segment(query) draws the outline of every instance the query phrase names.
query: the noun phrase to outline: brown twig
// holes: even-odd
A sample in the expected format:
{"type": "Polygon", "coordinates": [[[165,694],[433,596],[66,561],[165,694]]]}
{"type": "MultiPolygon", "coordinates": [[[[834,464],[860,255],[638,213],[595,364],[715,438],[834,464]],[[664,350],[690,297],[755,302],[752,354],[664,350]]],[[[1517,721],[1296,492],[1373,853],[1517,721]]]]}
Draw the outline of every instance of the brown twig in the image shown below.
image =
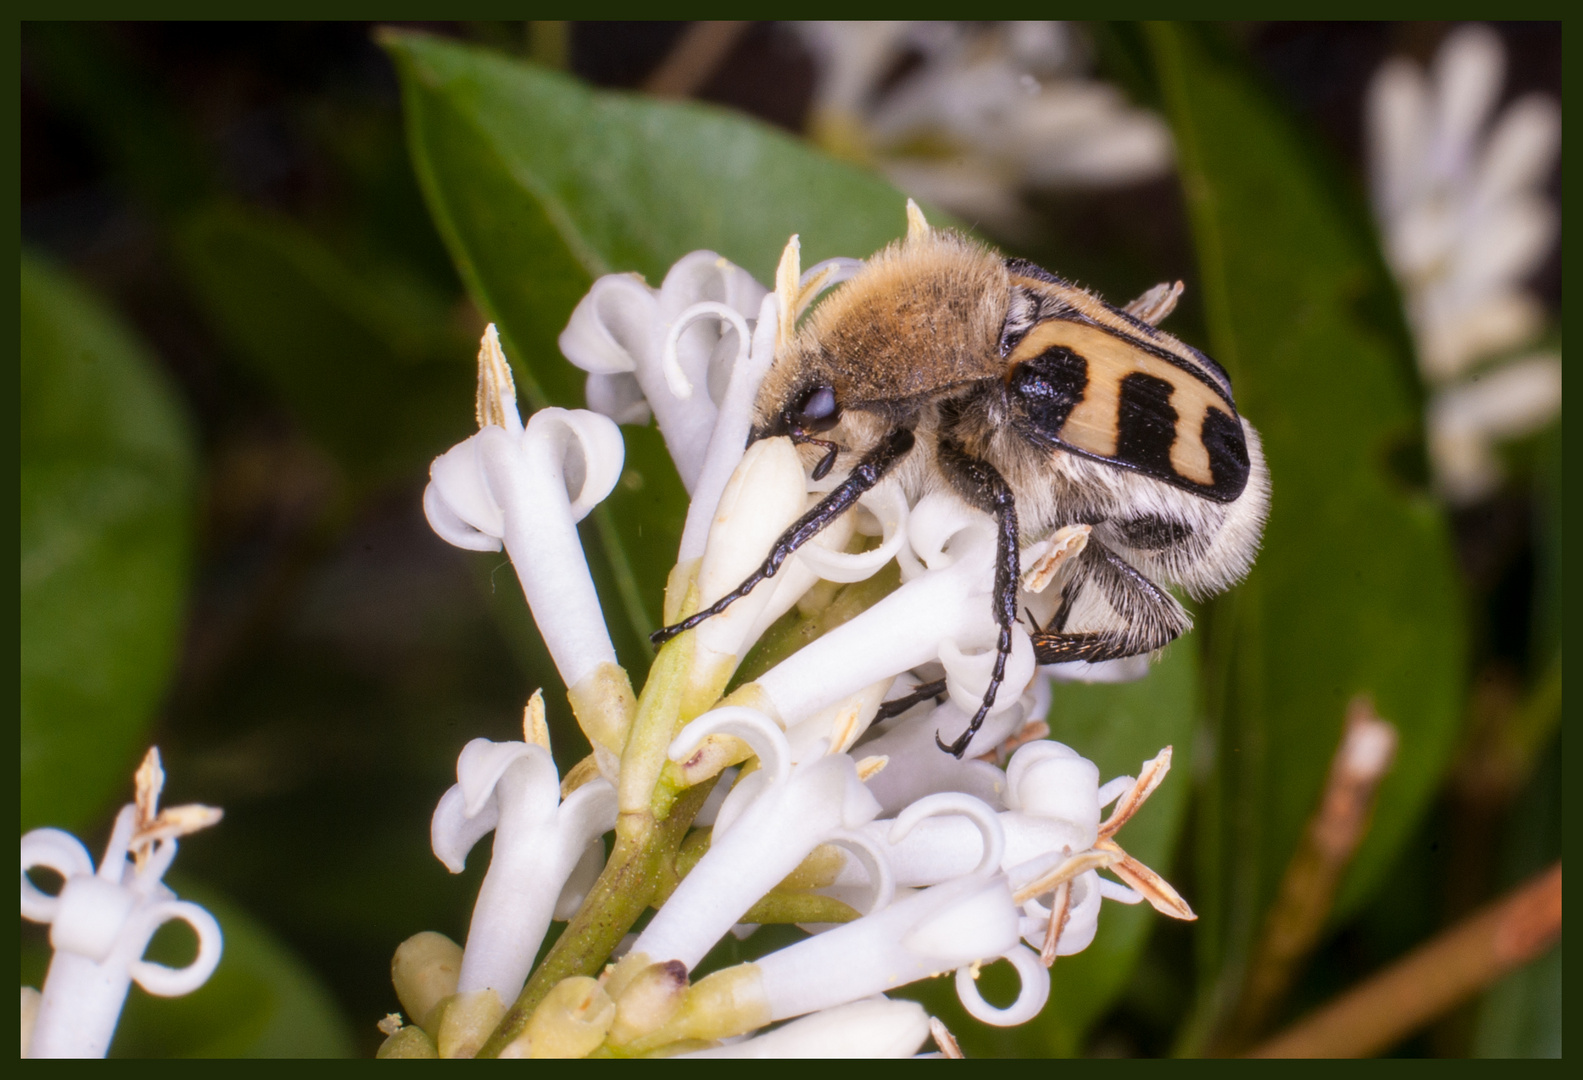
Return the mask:
{"type": "Polygon", "coordinates": [[[1562,870],[1560,861],[1510,894],[1436,937],[1381,973],[1354,988],[1255,1049],[1247,1056],[1277,1058],[1329,1058],[1362,1057],[1380,1053],[1516,968],[1539,956],[1560,938],[1562,925],[1562,870]]]}
{"type": "Polygon", "coordinates": [[[1319,805],[1283,876],[1277,897],[1270,909],[1236,1009],[1216,1042],[1219,1053],[1236,1052],[1261,1035],[1289,990],[1302,965],[1317,944],[1343,875],[1367,831],[1379,786],[1392,764],[1398,739],[1394,726],[1376,716],[1370,699],[1360,696],[1351,703],[1340,743],[1333,758],[1319,805]]]}
{"type": "Polygon", "coordinates": [[[703,87],[736,45],[744,32],[752,25],[751,21],[736,20],[696,21],[686,29],[671,51],[644,83],[644,90],[655,97],[678,98],[692,97],[703,87]]]}

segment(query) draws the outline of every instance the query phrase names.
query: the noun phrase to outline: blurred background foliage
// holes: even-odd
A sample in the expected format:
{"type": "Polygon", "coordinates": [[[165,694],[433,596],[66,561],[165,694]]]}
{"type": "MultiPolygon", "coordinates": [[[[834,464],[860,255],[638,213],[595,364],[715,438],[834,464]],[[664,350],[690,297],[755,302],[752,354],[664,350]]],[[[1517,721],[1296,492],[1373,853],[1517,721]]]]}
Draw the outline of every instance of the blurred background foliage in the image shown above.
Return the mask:
{"type": "MultiPolygon", "coordinates": [[[[114,1052],[134,1056],[371,1054],[377,1019],[396,1006],[387,971],[394,945],[423,928],[463,938],[480,868],[452,879],[427,850],[428,818],[468,738],[508,738],[532,688],[549,688],[556,754],[565,768],[585,752],[505,558],[457,552],[429,533],[419,503],[427,462],[470,430],[474,344],[485,321],[498,321],[528,404],[582,405],[582,381],[553,341],[595,275],[636,270],[653,282],[684,252],[709,246],[768,281],[786,236],[801,233],[805,260],[869,253],[902,231],[901,194],[814,123],[819,65],[809,37],[768,22],[741,27],[692,85],[664,81],[685,23],[445,24],[379,32],[367,25],[24,25],[22,36],[22,825],[72,828],[97,848],[145,745],[161,745],[174,799],[225,806],[223,827],[185,843],[180,870],[228,930],[227,958],[209,987],[175,1004],[133,995],[114,1052]]],[[[1431,494],[1412,340],[1364,198],[1362,101],[1369,77],[1390,54],[1429,59],[1448,27],[1397,24],[1152,27],[1118,24],[1076,30],[1098,73],[1171,125],[1176,170],[1101,187],[1027,191],[1016,224],[962,213],[983,237],[1123,301],[1164,279],[1188,282],[1170,329],[1220,359],[1266,443],[1275,504],[1259,565],[1139,684],[1056,687],[1051,729],[1115,776],[1174,743],[1177,771],[1130,830],[1129,850],[1176,881],[1203,918],[1189,927],[1111,906],[1094,947],[1057,965],[1052,1005],[1038,1022],[1006,1032],[971,1024],[941,984],[918,989],[973,1054],[1193,1054],[1220,1048],[1265,917],[1320,794],[1349,700],[1363,692],[1401,734],[1397,760],[1314,954],[1275,1021],[1322,1002],[1560,855],[1561,425],[1504,449],[1509,474],[1494,494],[1451,512],[1431,494]]],[[[629,428],[627,473],[583,529],[622,660],[640,680],[685,504],[656,432],[629,428]]],[[[1559,1054],[1560,947],[1396,1050],[1406,1056],[1559,1054]]],[[[1511,60],[1506,97],[1561,86],[1558,26],[1500,27],[1511,60]]],[[[22,982],[38,986],[45,954],[41,928],[23,923],[22,982]]],[[[1555,322],[1561,294],[1558,251],[1532,281],[1555,322]]],[[[723,946],[715,964],[752,954],[752,940],[723,946]]]]}

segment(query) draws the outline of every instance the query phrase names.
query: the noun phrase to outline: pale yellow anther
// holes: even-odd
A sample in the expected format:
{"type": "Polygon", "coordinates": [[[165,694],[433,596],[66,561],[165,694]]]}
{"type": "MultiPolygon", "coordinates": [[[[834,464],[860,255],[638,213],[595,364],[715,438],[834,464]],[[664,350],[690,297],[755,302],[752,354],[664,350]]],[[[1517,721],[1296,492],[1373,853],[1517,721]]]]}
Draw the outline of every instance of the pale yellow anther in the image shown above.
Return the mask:
{"type": "Polygon", "coordinates": [[[929,1022],[931,1034],[942,1056],[947,1059],[964,1059],[965,1055],[962,1051],[958,1042],[950,1031],[939,1019],[931,1016],[929,1022]]]}
{"type": "Polygon", "coordinates": [[[908,224],[907,240],[909,244],[927,239],[931,234],[932,230],[923,213],[914,200],[909,198],[906,205],[906,209],[908,224]]]}
{"type": "Polygon", "coordinates": [[[1063,566],[1075,560],[1085,548],[1092,529],[1092,525],[1080,524],[1061,528],[1038,547],[1038,551],[1022,578],[1022,589],[1037,594],[1045,590],[1063,566]]]}
{"type": "Polygon", "coordinates": [[[509,430],[520,427],[520,422],[513,376],[500,344],[497,328],[492,322],[486,328],[481,340],[478,356],[478,380],[476,402],[476,418],[480,429],[493,425],[509,430]]]}
{"type": "Polygon", "coordinates": [[[523,723],[524,742],[542,747],[547,751],[551,749],[542,689],[535,689],[524,710],[523,723]]]}
{"type": "Polygon", "coordinates": [[[796,319],[800,311],[799,304],[801,298],[800,237],[793,233],[784,249],[776,271],[775,284],[778,317],[777,336],[777,354],[790,343],[795,334],[796,319]]]}
{"type": "Polygon", "coordinates": [[[890,759],[888,755],[867,756],[856,762],[857,775],[861,781],[866,781],[881,772],[889,763],[890,759]]]}
{"type": "Polygon", "coordinates": [[[136,826],[128,846],[138,866],[142,868],[151,853],[154,844],[193,833],[218,823],[224,817],[221,809],[198,804],[191,804],[159,810],[158,804],[165,778],[157,747],[151,747],[135,773],[136,826]]]}
{"type": "Polygon", "coordinates": [[[152,822],[158,813],[158,803],[165,779],[158,747],[150,747],[135,773],[134,779],[137,814],[139,826],[152,822]]]}

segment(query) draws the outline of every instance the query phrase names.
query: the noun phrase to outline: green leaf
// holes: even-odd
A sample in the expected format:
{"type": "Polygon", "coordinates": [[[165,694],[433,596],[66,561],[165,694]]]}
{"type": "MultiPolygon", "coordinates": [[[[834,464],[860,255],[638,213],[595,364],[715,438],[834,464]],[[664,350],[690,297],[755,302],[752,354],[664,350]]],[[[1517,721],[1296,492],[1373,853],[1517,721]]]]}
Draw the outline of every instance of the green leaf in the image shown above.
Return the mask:
{"type": "Polygon", "coordinates": [[[285,218],[238,206],[217,204],[189,215],[178,231],[178,251],[195,295],[223,338],[294,414],[305,430],[359,480],[375,482],[420,474],[428,461],[468,434],[472,423],[475,338],[458,324],[449,303],[417,277],[402,275],[390,261],[370,270],[351,267],[309,232],[285,218]]]}
{"type": "Polygon", "coordinates": [[[1199,31],[1157,24],[1147,34],[1177,142],[1179,163],[1197,245],[1212,351],[1232,374],[1240,409],[1262,432],[1273,485],[1273,510],[1251,579],[1210,611],[1205,670],[1216,734],[1216,758],[1200,835],[1202,1022],[1227,1006],[1277,883],[1316,803],[1349,698],[1366,692],[1401,734],[1395,767],[1383,785],[1371,830],[1349,871],[1336,911],[1349,911],[1375,888],[1430,798],[1452,750],[1464,674],[1464,610],[1445,523],[1434,502],[1391,475],[1390,461],[1418,438],[1419,403],[1400,309],[1360,203],[1337,181],[1315,146],[1234,58],[1199,31]]]}
{"type": "MultiPolygon", "coordinates": [[[[555,340],[596,275],[635,270],[657,283],[675,260],[694,249],[713,249],[767,281],[790,234],[801,234],[805,265],[835,255],[867,256],[903,231],[904,198],[880,178],[830,159],[763,124],[707,106],[661,102],[625,94],[595,92],[565,75],[473,48],[415,34],[387,33],[383,40],[400,70],[412,156],[433,214],[473,297],[503,331],[521,389],[532,405],[582,406],[584,375],[560,356],[555,340]]],[[[608,603],[619,597],[628,617],[616,644],[628,666],[646,667],[646,632],[655,628],[667,572],[673,564],[687,500],[655,430],[626,429],[629,476],[591,521],[605,568],[595,570],[608,603]]]]}
{"type": "MultiPolygon", "coordinates": [[[[357,1046],[340,1008],[312,970],[268,929],[212,890],[179,881],[177,894],[206,908],[220,922],[224,943],[221,961],[210,979],[198,990],[181,998],[157,998],[134,986],[130,991],[109,1054],[117,1058],[324,1058],[353,1056],[357,1046]]],[[[177,968],[190,961],[194,951],[190,932],[172,927],[157,934],[146,956],[177,968]]],[[[41,987],[49,955],[44,941],[25,941],[21,953],[21,984],[41,987]]]]}
{"type": "Polygon", "coordinates": [[[21,362],[20,544],[21,574],[21,826],[79,827],[128,785],[176,657],[187,581],[193,503],[194,445],[183,405],[146,348],[101,303],[61,273],[24,254],[21,260],[20,314],[21,362]]]}

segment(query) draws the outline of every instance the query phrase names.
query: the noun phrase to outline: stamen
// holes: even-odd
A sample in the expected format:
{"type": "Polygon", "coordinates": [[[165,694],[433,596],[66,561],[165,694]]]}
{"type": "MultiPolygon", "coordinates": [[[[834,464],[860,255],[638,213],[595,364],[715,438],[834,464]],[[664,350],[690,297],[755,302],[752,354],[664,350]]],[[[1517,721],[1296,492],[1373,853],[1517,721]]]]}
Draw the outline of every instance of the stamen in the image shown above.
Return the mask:
{"type": "Polygon", "coordinates": [[[1051,908],[1048,928],[1040,953],[1040,959],[1046,968],[1052,967],[1057,958],[1057,949],[1060,937],[1066,926],[1070,910],[1070,902],[1072,883],[1069,879],[1060,883],[1056,888],[1051,908]]]}
{"type": "Polygon", "coordinates": [[[965,1059],[965,1055],[962,1051],[958,1042],[946,1026],[937,1018],[932,1016],[928,1019],[931,1035],[944,1058],[951,1059],[965,1059]]]}
{"type": "Polygon", "coordinates": [[[1127,793],[1122,796],[1110,818],[1100,826],[1099,839],[1106,840],[1113,836],[1137,811],[1164,779],[1170,768],[1173,748],[1168,746],[1152,759],[1144,764],[1138,779],[1127,793]]]}
{"type": "Polygon", "coordinates": [[[495,324],[491,323],[486,328],[481,340],[478,355],[478,380],[476,398],[476,419],[480,429],[489,426],[497,426],[512,432],[520,432],[522,428],[512,373],[503,352],[495,324]]]}
{"type": "Polygon", "coordinates": [[[535,690],[525,707],[523,721],[524,743],[541,746],[547,751],[551,749],[544,704],[542,688],[535,690]]]}

